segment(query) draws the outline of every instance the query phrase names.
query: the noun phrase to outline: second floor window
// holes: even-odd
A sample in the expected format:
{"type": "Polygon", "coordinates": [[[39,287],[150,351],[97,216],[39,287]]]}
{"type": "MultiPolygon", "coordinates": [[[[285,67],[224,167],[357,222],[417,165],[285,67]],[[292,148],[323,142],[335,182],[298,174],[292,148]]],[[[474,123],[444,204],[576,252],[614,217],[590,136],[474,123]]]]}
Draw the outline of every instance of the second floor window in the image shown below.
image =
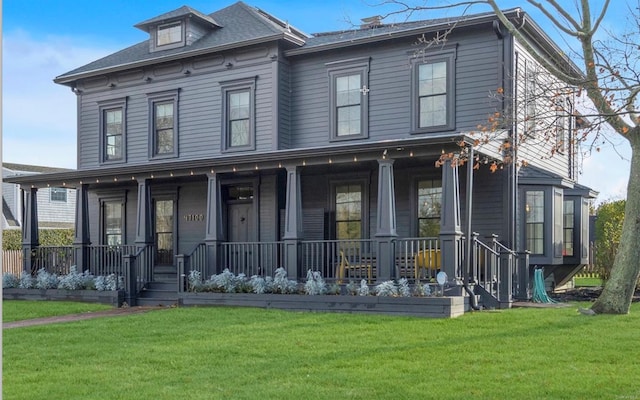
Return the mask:
{"type": "Polygon", "coordinates": [[[154,129],[155,133],[154,137],[155,141],[155,154],[161,155],[164,154],[169,154],[173,153],[174,131],[174,104],[171,102],[156,103],[154,106],[154,129]]]}
{"type": "Polygon", "coordinates": [[[123,156],[123,111],[121,107],[116,109],[110,109],[104,110],[103,120],[104,140],[104,161],[110,161],[121,160],[123,156]]]}
{"type": "Polygon", "coordinates": [[[251,78],[225,82],[221,83],[222,97],[223,102],[222,107],[222,151],[236,151],[253,150],[255,146],[255,95],[256,77],[251,78]]]}
{"type": "Polygon", "coordinates": [[[455,103],[454,95],[455,63],[455,50],[447,50],[443,52],[414,59],[413,85],[413,108],[412,131],[416,133],[449,130],[454,129],[455,123],[454,119],[455,113],[454,107],[455,103]]]}
{"type": "Polygon", "coordinates": [[[177,113],[178,97],[178,90],[149,95],[150,117],[150,138],[149,142],[151,158],[173,157],[177,156],[178,134],[178,117],[177,113]]]}
{"type": "Polygon", "coordinates": [[[126,98],[113,99],[98,103],[99,107],[100,153],[100,162],[105,163],[116,163],[123,162],[126,157],[126,98]]]}
{"type": "Polygon", "coordinates": [[[230,147],[245,146],[250,145],[250,117],[251,113],[250,100],[250,91],[247,89],[228,93],[228,129],[229,143],[230,147]]]}
{"type": "Polygon", "coordinates": [[[330,97],[330,134],[331,140],[344,140],[358,138],[366,138],[368,134],[368,99],[370,90],[368,86],[369,58],[356,59],[327,63],[329,77],[330,97]]]}

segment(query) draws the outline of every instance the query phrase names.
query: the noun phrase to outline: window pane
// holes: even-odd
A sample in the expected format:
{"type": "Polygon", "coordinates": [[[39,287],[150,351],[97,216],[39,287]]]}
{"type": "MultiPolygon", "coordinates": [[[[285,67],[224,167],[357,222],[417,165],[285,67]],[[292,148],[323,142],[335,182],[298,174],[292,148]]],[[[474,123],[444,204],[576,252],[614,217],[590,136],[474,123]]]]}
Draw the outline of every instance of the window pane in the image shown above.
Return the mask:
{"type": "Polygon", "coordinates": [[[431,64],[423,64],[419,66],[419,97],[446,93],[446,83],[447,79],[446,72],[446,62],[443,61],[431,64]]]}
{"type": "Polygon", "coordinates": [[[157,143],[156,154],[165,154],[173,152],[173,129],[165,129],[157,131],[157,143]]]}
{"type": "Polygon", "coordinates": [[[173,128],[173,103],[165,103],[161,104],[156,104],[156,119],[155,121],[157,129],[168,128],[173,128]]]}
{"type": "Polygon", "coordinates": [[[360,105],[354,105],[356,106],[341,107],[337,109],[337,135],[340,136],[349,135],[360,134],[361,120],[361,109],[360,105]]]}
{"type": "Polygon", "coordinates": [[[230,138],[231,146],[241,146],[249,144],[249,120],[247,119],[241,120],[231,121],[230,126],[230,138]]]}
{"type": "Polygon", "coordinates": [[[113,246],[122,245],[122,202],[105,202],[103,207],[104,217],[104,226],[105,244],[113,246]]]}
{"type": "Polygon", "coordinates": [[[55,188],[55,187],[50,189],[50,199],[51,201],[55,201],[66,202],[67,200],[67,192],[66,188],[55,188]]]}
{"type": "Polygon", "coordinates": [[[336,187],[335,209],[336,211],[336,239],[358,239],[362,237],[362,190],[361,185],[341,185],[336,187]]]}
{"type": "Polygon", "coordinates": [[[360,74],[345,76],[336,78],[336,104],[338,107],[350,105],[360,104],[361,93],[360,92],[360,85],[361,79],[360,74]]]}
{"type": "Polygon", "coordinates": [[[157,46],[180,42],[182,39],[182,26],[180,22],[175,24],[167,25],[158,27],[157,36],[157,46]]]}
{"type": "Polygon", "coordinates": [[[433,179],[435,180],[422,180],[418,182],[418,196],[417,200],[418,208],[417,212],[418,222],[418,233],[419,237],[434,237],[438,235],[440,231],[440,225],[442,194],[442,181],[433,179]]]}
{"type": "Polygon", "coordinates": [[[527,191],[525,197],[526,231],[525,229],[527,250],[531,251],[534,254],[544,254],[544,191],[527,191]]]}
{"type": "Polygon", "coordinates": [[[420,100],[420,127],[424,127],[444,125],[446,124],[446,95],[440,95],[438,96],[434,96],[422,98],[420,100]]]}

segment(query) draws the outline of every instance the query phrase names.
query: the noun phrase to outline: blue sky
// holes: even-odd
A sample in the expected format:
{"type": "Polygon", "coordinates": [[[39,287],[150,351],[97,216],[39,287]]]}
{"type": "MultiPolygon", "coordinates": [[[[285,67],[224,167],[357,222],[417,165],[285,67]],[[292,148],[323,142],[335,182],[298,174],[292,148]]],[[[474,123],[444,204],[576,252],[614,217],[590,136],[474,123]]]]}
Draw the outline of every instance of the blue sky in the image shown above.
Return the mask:
{"type": "MultiPolygon", "coordinates": [[[[3,161],[8,162],[76,168],[76,98],[69,88],[54,84],[52,80],[59,75],[110,53],[146,39],[147,35],[132,25],[186,4],[204,13],[210,13],[231,4],[235,0],[156,0],[152,1],[124,0],[3,0],[3,79],[2,86],[3,106],[2,127],[3,161]]],[[[359,22],[360,18],[387,12],[392,9],[372,6],[376,0],[326,0],[322,2],[305,2],[285,0],[244,0],[247,4],[260,8],[308,33],[349,29],[352,21],[359,22]]],[[[600,200],[625,197],[628,175],[630,150],[626,143],[614,137],[613,144],[604,146],[602,152],[584,160],[580,182],[601,192],[600,200]]],[[[617,0],[611,10],[609,27],[615,27],[625,10],[624,2],[617,0]]],[[[524,1],[508,0],[501,3],[503,9],[519,6],[530,12],[524,1]]],[[[431,16],[424,13],[413,16],[419,19],[427,19],[431,16]]],[[[537,22],[544,27],[543,19],[532,13],[537,22]]],[[[397,16],[391,19],[397,21],[405,17],[397,16]]],[[[453,16],[460,11],[447,11],[453,16]]],[[[475,12],[487,11],[478,7],[475,12]]],[[[564,46],[564,41],[558,41],[560,47],[564,46]]]]}

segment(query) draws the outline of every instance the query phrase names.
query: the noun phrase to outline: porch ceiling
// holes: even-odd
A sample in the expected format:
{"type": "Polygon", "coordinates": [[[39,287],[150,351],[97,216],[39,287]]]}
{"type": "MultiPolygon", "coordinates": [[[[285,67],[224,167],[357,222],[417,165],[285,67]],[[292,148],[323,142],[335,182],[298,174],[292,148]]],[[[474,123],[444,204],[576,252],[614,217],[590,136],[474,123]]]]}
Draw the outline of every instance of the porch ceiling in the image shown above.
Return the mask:
{"type": "Polygon", "coordinates": [[[340,164],[377,160],[385,157],[395,159],[422,158],[426,157],[435,159],[444,151],[452,151],[459,148],[458,142],[473,143],[467,135],[455,134],[434,134],[406,139],[389,141],[363,142],[351,144],[342,143],[323,147],[279,150],[260,153],[223,155],[206,159],[189,160],[179,159],[157,163],[149,163],[103,168],[76,170],[54,173],[8,177],[4,181],[36,188],[54,186],[74,188],[84,184],[109,184],[142,179],[169,178],[177,178],[218,173],[229,173],[281,169],[290,166],[302,166],[340,164]]]}

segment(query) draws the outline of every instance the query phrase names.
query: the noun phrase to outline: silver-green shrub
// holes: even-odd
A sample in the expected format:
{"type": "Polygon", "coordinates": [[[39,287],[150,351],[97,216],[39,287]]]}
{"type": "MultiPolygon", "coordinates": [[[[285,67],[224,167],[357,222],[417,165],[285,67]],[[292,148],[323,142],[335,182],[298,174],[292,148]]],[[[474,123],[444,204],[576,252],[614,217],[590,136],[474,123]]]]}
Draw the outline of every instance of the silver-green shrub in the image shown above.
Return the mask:
{"type": "Polygon", "coordinates": [[[406,278],[401,278],[398,283],[398,295],[402,297],[411,297],[411,290],[409,286],[408,282],[406,278]]]}
{"type": "Polygon", "coordinates": [[[187,290],[191,292],[195,292],[202,291],[204,287],[202,280],[202,275],[200,271],[195,270],[191,270],[189,273],[187,278],[188,286],[187,290]]]}
{"type": "Polygon", "coordinates": [[[18,288],[20,284],[20,279],[14,274],[7,272],[3,274],[3,288],[18,288]]]}
{"type": "Polygon", "coordinates": [[[283,268],[278,268],[275,272],[275,276],[273,282],[273,293],[284,294],[290,294],[298,292],[298,285],[297,281],[287,279],[287,271],[283,268]]]}
{"type": "Polygon", "coordinates": [[[358,285],[355,281],[351,281],[351,279],[346,285],[345,287],[347,294],[354,296],[358,295],[359,286],[358,285]]]}
{"type": "Polygon", "coordinates": [[[75,290],[91,289],[94,285],[94,277],[87,270],[83,273],[77,273],[77,266],[71,266],[69,274],[62,276],[58,278],[58,289],[75,290]]]}
{"type": "Polygon", "coordinates": [[[358,295],[361,296],[367,296],[370,294],[370,290],[366,280],[364,279],[362,279],[360,283],[360,287],[358,289],[358,295]]]}
{"type": "Polygon", "coordinates": [[[398,296],[398,289],[396,285],[393,281],[389,280],[377,285],[376,288],[375,292],[377,296],[384,297],[394,297],[398,296]]]}
{"type": "Polygon", "coordinates": [[[35,287],[39,289],[56,289],[58,285],[58,279],[57,275],[49,273],[45,269],[41,269],[37,271],[35,287]]]}
{"type": "Polygon", "coordinates": [[[327,286],[319,271],[312,271],[310,268],[307,273],[307,280],[304,286],[305,293],[308,295],[319,295],[326,294],[327,290],[327,286]]]}

